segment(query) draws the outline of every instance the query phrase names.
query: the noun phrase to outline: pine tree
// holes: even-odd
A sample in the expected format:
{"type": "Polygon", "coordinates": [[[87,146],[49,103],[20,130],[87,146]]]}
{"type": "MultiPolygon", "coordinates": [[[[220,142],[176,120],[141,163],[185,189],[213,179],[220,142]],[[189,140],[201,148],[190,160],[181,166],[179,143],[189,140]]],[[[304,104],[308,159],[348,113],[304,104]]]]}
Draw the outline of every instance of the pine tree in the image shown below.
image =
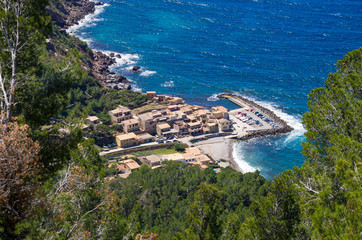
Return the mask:
{"type": "Polygon", "coordinates": [[[15,102],[15,97],[17,89],[24,81],[31,76],[33,67],[37,61],[37,55],[40,46],[44,43],[45,39],[44,35],[46,32],[50,23],[50,18],[46,14],[45,7],[47,4],[47,0],[5,0],[0,2],[0,109],[4,112],[1,121],[10,121],[13,114],[13,109],[15,102]]]}

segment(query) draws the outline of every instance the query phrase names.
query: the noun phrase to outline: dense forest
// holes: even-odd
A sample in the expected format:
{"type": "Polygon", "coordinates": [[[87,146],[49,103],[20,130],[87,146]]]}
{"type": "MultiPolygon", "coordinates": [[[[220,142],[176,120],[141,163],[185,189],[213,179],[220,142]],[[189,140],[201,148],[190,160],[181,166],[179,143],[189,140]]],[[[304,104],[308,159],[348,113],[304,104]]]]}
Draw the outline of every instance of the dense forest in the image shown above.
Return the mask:
{"type": "MultiPolygon", "coordinates": [[[[336,72],[328,75],[324,86],[310,91],[308,105],[309,111],[303,115],[303,123],[307,131],[302,153],[307,159],[303,165],[284,172],[269,182],[257,172],[243,174],[227,168],[218,173],[210,169],[201,170],[198,166],[189,166],[180,162],[167,162],[165,167],[151,170],[146,164],[126,178],[106,179],[106,160],[101,157],[94,143],[100,136],[95,134],[86,140],[80,128],[88,114],[97,115],[102,121],[111,125],[107,112],[119,104],[132,107],[146,102],[143,95],[127,90],[123,91],[105,88],[88,72],[92,51],[86,44],[62,31],[51,19],[46,9],[49,3],[45,0],[11,0],[0,2],[0,157],[0,239],[226,239],[360,239],[362,226],[361,156],[362,148],[362,48],[347,53],[343,59],[337,62],[336,72]]],[[[101,134],[111,136],[117,130],[117,126],[110,126],[101,134]]]]}

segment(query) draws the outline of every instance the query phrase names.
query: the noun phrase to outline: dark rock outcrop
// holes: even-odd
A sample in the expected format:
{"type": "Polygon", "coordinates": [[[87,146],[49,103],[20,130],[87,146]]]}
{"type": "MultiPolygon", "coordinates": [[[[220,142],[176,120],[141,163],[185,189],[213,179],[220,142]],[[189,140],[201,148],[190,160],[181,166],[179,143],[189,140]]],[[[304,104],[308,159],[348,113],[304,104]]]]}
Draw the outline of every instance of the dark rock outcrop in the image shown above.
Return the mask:
{"type": "Polygon", "coordinates": [[[139,71],[141,68],[140,66],[136,65],[135,64],[132,68],[132,71],[135,72],[139,71]]]}

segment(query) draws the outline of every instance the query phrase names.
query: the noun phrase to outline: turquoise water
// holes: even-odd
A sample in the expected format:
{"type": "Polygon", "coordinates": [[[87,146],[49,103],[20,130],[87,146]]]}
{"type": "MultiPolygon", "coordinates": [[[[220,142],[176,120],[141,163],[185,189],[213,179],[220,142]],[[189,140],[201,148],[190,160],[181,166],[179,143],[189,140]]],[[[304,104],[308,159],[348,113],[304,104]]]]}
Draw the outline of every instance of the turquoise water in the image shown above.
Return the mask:
{"type": "Polygon", "coordinates": [[[87,41],[94,49],[122,53],[123,58],[113,69],[118,72],[128,76],[133,82],[134,88],[143,91],[151,90],[183,97],[188,103],[207,106],[223,105],[229,108],[236,108],[232,103],[214,98],[215,94],[227,91],[234,91],[261,102],[265,106],[271,108],[297,130],[286,136],[255,139],[245,143],[235,143],[234,154],[240,166],[246,170],[259,169],[268,180],[282,171],[302,164],[304,159],[301,154],[304,129],[301,124],[301,115],[307,111],[307,95],[311,89],[322,85],[329,72],[334,71],[336,61],[343,58],[344,54],[361,46],[362,38],[362,1],[254,0],[147,0],[110,1],[104,0],[105,6],[97,9],[97,14],[88,17],[81,25],[70,30],[76,35],[87,41]],[[134,64],[141,66],[143,71],[139,74],[132,74],[128,68],[134,64]],[[171,87],[162,84],[170,81],[174,83],[171,87]]]}

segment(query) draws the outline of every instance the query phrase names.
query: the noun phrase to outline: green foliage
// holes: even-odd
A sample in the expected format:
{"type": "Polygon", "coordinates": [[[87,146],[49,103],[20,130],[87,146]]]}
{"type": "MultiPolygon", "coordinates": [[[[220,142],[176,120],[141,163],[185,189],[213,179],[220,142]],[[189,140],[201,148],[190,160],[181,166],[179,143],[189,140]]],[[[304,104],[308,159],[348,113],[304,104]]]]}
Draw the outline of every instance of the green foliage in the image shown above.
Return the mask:
{"type": "Polygon", "coordinates": [[[195,194],[195,201],[191,204],[187,213],[187,217],[190,225],[189,231],[186,230],[187,234],[191,234],[194,238],[202,240],[205,239],[217,239],[220,235],[221,227],[218,221],[218,217],[221,211],[221,206],[220,202],[221,194],[213,185],[207,185],[202,183],[199,187],[195,194]]]}
{"type": "Polygon", "coordinates": [[[295,170],[298,178],[300,190],[304,192],[300,195],[304,199],[311,199],[310,203],[303,206],[308,210],[313,232],[312,236],[318,238],[328,238],[335,236],[342,238],[356,238],[360,234],[361,224],[357,216],[362,214],[361,178],[362,124],[362,48],[349,52],[342,60],[337,62],[337,72],[329,75],[323,88],[317,88],[310,93],[308,104],[310,111],[303,116],[303,122],[307,129],[306,138],[307,142],[303,146],[303,154],[311,161],[304,164],[303,168],[295,170]]]}
{"type": "Polygon", "coordinates": [[[180,143],[174,143],[174,147],[177,152],[185,152],[185,150],[187,146],[187,145],[180,143]]]}
{"type": "Polygon", "coordinates": [[[50,19],[46,13],[45,7],[47,4],[47,0],[11,0],[0,2],[0,65],[1,85],[0,90],[1,110],[5,112],[2,116],[2,120],[11,121],[13,113],[13,108],[15,104],[15,98],[18,86],[24,83],[34,71],[34,67],[37,63],[38,55],[45,40],[45,36],[48,32],[50,24],[50,19]]]}
{"type": "Polygon", "coordinates": [[[44,180],[50,178],[58,171],[71,161],[71,154],[73,150],[77,149],[78,145],[82,138],[82,131],[78,128],[72,128],[68,129],[68,133],[66,134],[57,128],[46,130],[38,130],[31,133],[33,139],[37,140],[41,146],[40,156],[41,154],[41,163],[43,164],[44,168],[41,175],[43,181],[44,180]]]}
{"type": "Polygon", "coordinates": [[[17,101],[19,103],[16,107],[16,112],[24,122],[30,125],[33,129],[45,124],[53,117],[64,111],[67,106],[69,101],[68,96],[68,92],[76,82],[85,77],[85,72],[81,69],[78,57],[78,53],[75,51],[64,59],[54,58],[46,54],[40,58],[38,66],[34,77],[18,88],[17,101]]]}
{"type": "MultiPolygon", "coordinates": [[[[160,235],[159,239],[170,239],[174,237],[178,234],[179,239],[183,239],[187,237],[196,236],[201,237],[201,239],[216,239],[220,238],[223,232],[223,222],[227,220],[230,213],[232,213],[238,216],[245,213],[250,205],[254,200],[266,195],[269,183],[257,173],[242,174],[230,169],[226,169],[217,174],[210,169],[202,170],[198,167],[188,167],[186,164],[178,162],[168,162],[166,167],[152,170],[147,165],[142,165],[140,170],[132,173],[127,179],[117,179],[109,183],[109,187],[121,200],[121,202],[118,214],[126,217],[130,215],[134,209],[139,207],[143,210],[139,212],[139,232],[154,232],[160,235]],[[202,220],[203,225],[197,229],[193,228],[194,222],[200,221],[200,215],[194,215],[198,205],[204,202],[208,204],[203,205],[204,212],[208,217],[202,220]],[[214,179],[212,185],[207,183],[210,179],[214,179]]],[[[230,229],[236,226],[224,226],[230,229]]]]}
{"type": "Polygon", "coordinates": [[[361,182],[362,122],[362,48],[349,52],[342,60],[337,62],[337,72],[329,75],[325,83],[325,87],[318,88],[311,91],[308,104],[310,112],[303,115],[303,122],[307,130],[306,135],[306,141],[303,145],[303,153],[308,160],[299,168],[295,167],[292,171],[287,171],[274,179],[271,192],[259,202],[255,202],[252,206],[253,213],[241,227],[240,238],[249,239],[358,239],[360,235],[362,210],[361,182]]]}

